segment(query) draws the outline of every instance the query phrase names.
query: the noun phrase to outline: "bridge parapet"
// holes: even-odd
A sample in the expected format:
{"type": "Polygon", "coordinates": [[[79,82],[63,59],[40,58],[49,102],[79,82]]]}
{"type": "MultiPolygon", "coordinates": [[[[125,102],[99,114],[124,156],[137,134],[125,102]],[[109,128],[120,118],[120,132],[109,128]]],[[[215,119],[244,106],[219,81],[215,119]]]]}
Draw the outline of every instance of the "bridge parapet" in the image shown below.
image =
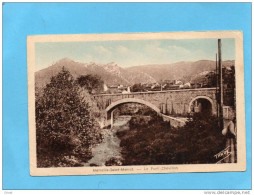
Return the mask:
{"type": "Polygon", "coordinates": [[[214,91],[217,89],[215,88],[195,88],[191,89],[183,89],[171,90],[155,91],[139,92],[133,92],[122,94],[122,93],[106,94],[96,94],[92,95],[95,97],[102,96],[123,96],[134,95],[151,94],[166,93],[183,92],[187,92],[194,91],[192,92],[199,91],[203,91],[201,92],[208,91],[214,91]]]}
{"type": "MultiPolygon", "coordinates": [[[[201,98],[208,100],[211,104],[212,109],[212,113],[216,113],[216,88],[200,88],[196,89],[184,89],[174,90],[160,91],[138,92],[134,92],[126,94],[97,94],[92,96],[97,103],[99,109],[104,110],[116,102],[122,103],[121,102],[122,99],[125,104],[131,99],[136,101],[136,103],[142,103],[141,101],[147,102],[152,105],[159,109],[162,114],[166,115],[170,115],[187,116],[190,112],[195,101],[201,98]]],[[[134,103],[135,101],[129,101],[134,103]]]]}

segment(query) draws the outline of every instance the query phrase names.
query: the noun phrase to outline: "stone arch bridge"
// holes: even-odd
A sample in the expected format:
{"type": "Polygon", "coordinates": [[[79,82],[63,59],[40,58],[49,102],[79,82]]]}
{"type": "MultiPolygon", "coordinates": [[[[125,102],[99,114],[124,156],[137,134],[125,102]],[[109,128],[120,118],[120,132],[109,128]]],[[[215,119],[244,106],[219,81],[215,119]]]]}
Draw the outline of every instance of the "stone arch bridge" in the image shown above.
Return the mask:
{"type": "Polygon", "coordinates": [[[102,111],[106,111],[108,120],[111,120],[111,126],[113,123],[112,111],[120,105],[128,103],[136,103],[143,104],[149,107],[155,111],[164,118],[164,120],[170,121],[171,125],[176,126],[181,126],[186,122],[178,117],[186,117],[189,113],[198,112],[202,112],[212,114],[216,114],[217,107],[216,94],[216,88],[200,88],[198,89],[186,89],[172,90],[162,91],[140,92],[136,92],[125,94],[102,94],[92,95],[98,107],[102,111]]]}

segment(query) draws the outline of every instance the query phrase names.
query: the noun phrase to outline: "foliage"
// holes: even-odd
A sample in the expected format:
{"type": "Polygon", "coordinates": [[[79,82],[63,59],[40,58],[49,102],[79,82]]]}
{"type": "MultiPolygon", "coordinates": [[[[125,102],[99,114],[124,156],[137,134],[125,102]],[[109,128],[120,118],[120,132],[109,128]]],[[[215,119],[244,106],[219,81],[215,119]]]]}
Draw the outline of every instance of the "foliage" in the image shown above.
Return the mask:
{"type": "MultiPolygon", "coordinates": [[[[235,67],[233,66],[229,67],[226,68],[224,66],[222,70],[223,86],[223,93],[224,105],[229,106],[235,106],[235,93],[234,95],[235,87],[235,67]]],[[[216,87],[216,75],[214,72],[210,72],[205,76],[205,80],[203,84],[206,87],[216,87]]]]}
{"type": "Polygon", "coordinates": [[[221,134],[221,130],[218,125],[218,119],[213,116],[207,116],[201,113],[196,113],[186,124],[186,125],[178,129],[175,133],[176,137],[174,147],[176,155],[174,161],[177,163],[214,163],[215,160],[214,157],[215,154],[222,150],[225,145],[225,137],[221,134]]]}
{"type": "Polygon", "coordinates": [[[105,162],[105,165],[108,166],[117,166],[121,165],[121,160],[117,158],[113,157],[111,158],[105,162]]]}
{"type": "Polygon", "coordinates": [[[98,75],[95,75],[89,74],[87,75],[78,77],[77,80],[78,84],[82,87],[86,89],[90,94],[94,92],[97,93],[102,91],[103,89],[103,85],[104,83],[98,75]]]}
{"type": "Polygon", "coordinates": [[[144,86],[140,83],[136,84],[134,84],[131,88],[131,92],[142,92],[146,91],[144,86]]]}
{"type": "Polygon", "coordinates": [[[138,103],[126,103],[128,104],[123,104],[119,106],[115,109],[114,110],[114,118],[118,118],[121,115],[129,115],[131,116],[136,114],[137,115],[141,114],[139,115],[149,116],[151,113],[151,108],[145,105],[138,103]]]}
{"type": "Polygon", "coordinates": [[[141,116],[135,115],[130,122],[130,130],[117,132],[117,134],[121,141],[120,144],[123,149],[122,151],[123,161],[123,165],[150,165],[167,164],[210,163],[214,163],[214,155],[218,152],[223,149],[225,141],[218,127],[218,122],[216,118],[212,117],[206,117],[198,114],[193,116],[193,118],[188,121],[186,125],[178,129],[172,128],[168,122],[163,122],[162,118],[156,115],[156,113],[151,113],[151,118],[148,122],[141,116]]]}
{"type": "Polygon", "coordinates": [[[69,72],[63,69],[59,74],[51,78],[51,82],[44,88],[42,95],[36,98],[36,129],[37,151],[37,157],[38,167],[75,166],[82,166],[83,162],[84,162],[91,157],[91,147],[100,141],[101,137],[98,124],[93,117],[93,109],[89,99],[83,97],[84,91],[81,92],[79,87],[69,72]]]}
{"type": "Polygon", "coordinates": [[[205,79],[206,83],[204,83],[205,87],[216,87],[216,80],[217,82],[216,77],[216,73],[214,72],[209,72],[205,77],[205,79]]]}
{"type": "Polygon", "coordinates": [[[224,86],[223,84],[224,90],[223,88],[224,94],[223,93],[224,100],[224,105],[231,106],[235,106],[235,68],[236,67],[232,66],[229,68],[224,68],[223,71],[223,80],[224,86]]]}

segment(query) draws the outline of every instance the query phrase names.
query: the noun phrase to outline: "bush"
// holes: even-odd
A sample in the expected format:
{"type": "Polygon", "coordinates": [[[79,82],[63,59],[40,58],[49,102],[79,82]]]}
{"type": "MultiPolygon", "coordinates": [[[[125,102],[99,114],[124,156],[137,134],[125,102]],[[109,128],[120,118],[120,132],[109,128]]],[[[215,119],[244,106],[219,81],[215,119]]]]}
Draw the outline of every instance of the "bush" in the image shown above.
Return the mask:
{"type": "MultiPolygon", "coordinates": [[[[211,116],[207,117],[207,116],[200,114],[195,114],[192,119],[187,122],[185,126],[180,128],[179,131],[182,134],[176,138],[175,141],[176,154],[181,154],[185,156],[184,163],[194,163],[192,162],[201,163],[214,163],[216,159],[212,156],[222,150],[225,145],[225,137],[221,134],[221,130],[218,125],[218,118],[211,116]]],[[[177,164],[183,161],[176,157],[175,160],[177,164]]]]}
{"type": "Polygon", "coordinates": [[[107,161],[105,163],[106,166],[117,166],[121,165],[121,159],[120,159],[113,157],[111,158],[107,161]]]}
{"type": "Polygon", "coordinates": [[[117,134],[121,141],[120,144],[122,148],[123,165],[148,165],[171,164],[180,164],[213,163],[215,162],[214,155],[224,148],[225,139],[221,134],[218,124],[218,119],[212,116],[208,118],[206,116],[199,114],[195,114],[192,119],[189,119],[185,126],[177,129],[170,127],[169,123],[163,121],[161,117],[154,115],[148,123],[145,123],[141,120],[142,116],[133,116],[130,122],[130,130],[121,132],[117,134]]]}

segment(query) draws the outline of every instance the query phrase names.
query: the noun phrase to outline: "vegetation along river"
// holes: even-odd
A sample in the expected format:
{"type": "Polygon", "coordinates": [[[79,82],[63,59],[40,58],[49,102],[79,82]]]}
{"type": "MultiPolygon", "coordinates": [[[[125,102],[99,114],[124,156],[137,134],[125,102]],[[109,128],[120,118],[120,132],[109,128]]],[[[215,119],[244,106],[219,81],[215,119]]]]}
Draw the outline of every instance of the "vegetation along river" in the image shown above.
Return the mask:
{"type": "Polygon", "coordinates": [[[85,166],[98,166],[117,165],[121,165],[121,159],[122,161],[121,153],[120,140],[117,136],[116,134],[118,131],[130,129],[129,128],[128,122],[130,121],[131,117],[132,116],[126,115],[123,116],[119,116],[114,122],[114,126],[112,128],[108,129],[104,129],[103,134],[103,141],[95,147],[92,150],[93,157],[86,163],[85,162],[85,166]]]}

